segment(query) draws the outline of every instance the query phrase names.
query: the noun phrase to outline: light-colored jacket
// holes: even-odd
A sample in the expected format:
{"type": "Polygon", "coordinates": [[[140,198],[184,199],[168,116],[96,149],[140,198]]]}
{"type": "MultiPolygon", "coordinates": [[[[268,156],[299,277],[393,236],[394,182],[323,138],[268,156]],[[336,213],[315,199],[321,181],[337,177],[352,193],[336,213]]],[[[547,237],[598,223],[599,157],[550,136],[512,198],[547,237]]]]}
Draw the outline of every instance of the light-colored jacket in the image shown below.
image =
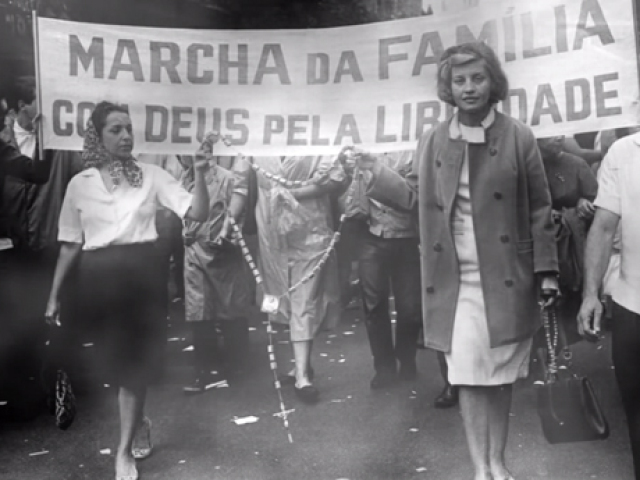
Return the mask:
{"type": "MultiPolygon", "coordinates": [[[[537,273],[559,271],[551,212],[551,200],[542,162],[533,134],[528,127],[516,120],[496,112],[496,120],[487,130],[485,144],[469,144],[470,187],[474,224],[491,347],[517,342],[532,336],[541,324],[537,300],[537,273]]],[[[381,165],[376,165],[373,179],[367,192],[370,197],[398,208],[418,210],[421,244],[423,320],[426,345],[440,351],[450,350],[459,286],[459,267],[452,231],[451,219],[467,142],[449,138],[449,122],[443,122],[425,134],[419,143],[412,173],[405,179],[381,165]]]]}

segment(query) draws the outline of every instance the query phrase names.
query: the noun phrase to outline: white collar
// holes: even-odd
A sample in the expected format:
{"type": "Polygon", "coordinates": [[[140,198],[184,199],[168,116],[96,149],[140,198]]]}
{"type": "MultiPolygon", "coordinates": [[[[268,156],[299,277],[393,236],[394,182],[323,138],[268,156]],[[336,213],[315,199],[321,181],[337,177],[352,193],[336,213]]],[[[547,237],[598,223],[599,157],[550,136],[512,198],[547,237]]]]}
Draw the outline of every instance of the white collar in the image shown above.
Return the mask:
{"type": "Polygon", "coordinates": [[[458,113],[457,111],[450,123],[449,130],[449,135],[451,139],[460,139],[465,140],[470,143],[485,143],[486,139],[486,130],[494,123],[496,116],[495,109],[492,107],[486,116],[481,122],[480,126],[474,127],[467,126],[460,123],[458,113]]]}

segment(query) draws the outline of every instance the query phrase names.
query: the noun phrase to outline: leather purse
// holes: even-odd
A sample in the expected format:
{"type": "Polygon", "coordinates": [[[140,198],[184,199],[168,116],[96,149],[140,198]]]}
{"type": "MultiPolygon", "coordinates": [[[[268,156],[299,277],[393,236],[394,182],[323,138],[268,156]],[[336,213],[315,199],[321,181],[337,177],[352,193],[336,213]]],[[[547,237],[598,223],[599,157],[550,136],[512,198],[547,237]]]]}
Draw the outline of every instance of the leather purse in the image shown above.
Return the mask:
{"type": "Polygon", "coordinates": [[[55,418],[57,427],[63,430],[65,430],[70,427],[74,420],[76,415],[76,400],[68,376],[64,370],[60,369],[57,372],[55,388],[55,418]]]}
{"type": "MultiPolygon", "coordinates": [[[[546,366],[544,385],[537,387],[537,410],[541,421],[543,433],[548,442],[552,444],[584,441],[603,440],[609,436],[609,426],[603,411],[596,396],[592,385],[588,378],[575,375],[569,371],[568,367],[562,369],[558,368],[558,359],[557,352],[559,333],[562,327],[557,320],[554,307],[542,308],[542,314],[547,344],[548,362],[546,366]]],[[[570,360],[571,354],[569,348],[566,344],[563,348],[565,358],[570,360]]]]}

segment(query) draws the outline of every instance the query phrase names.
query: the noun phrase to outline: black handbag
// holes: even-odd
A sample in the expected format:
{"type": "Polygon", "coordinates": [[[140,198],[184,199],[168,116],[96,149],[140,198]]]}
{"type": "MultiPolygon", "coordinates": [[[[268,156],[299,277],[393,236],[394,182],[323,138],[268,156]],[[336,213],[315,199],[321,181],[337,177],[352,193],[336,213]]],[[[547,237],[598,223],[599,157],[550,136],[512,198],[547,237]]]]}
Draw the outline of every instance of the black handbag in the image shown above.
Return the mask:
{"type": "MultiPolygon", "coordinates": [[[[558,357],[557,352],[559,333],[563,326],[556,320],[555,307],[542,308],[542,314],[547,346],[548,361],[546,368],[544,385],[537,387],[537,408],[545,438],[550,444],[584,441],[603,440],[609,436],[609,426],[590,382],[586,377],[578,376],[570,372],[568,367],[564,369],[558,368],[558,357]]],[[[566,344],[563,349],[565,359],[572,358],[569,348],[566,344]]]]}

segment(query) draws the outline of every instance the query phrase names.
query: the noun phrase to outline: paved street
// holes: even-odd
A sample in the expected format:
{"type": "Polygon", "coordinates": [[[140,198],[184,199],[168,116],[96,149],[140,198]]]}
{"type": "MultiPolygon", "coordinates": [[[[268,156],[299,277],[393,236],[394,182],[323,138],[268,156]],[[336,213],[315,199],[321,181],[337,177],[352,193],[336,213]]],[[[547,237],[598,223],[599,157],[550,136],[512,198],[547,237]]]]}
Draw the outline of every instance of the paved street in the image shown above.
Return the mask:
{"type": "MultiPolygon", "coordinates": [[[[165,383],[151,390],[147,411],[153,422],[153,439],[156,447],[152,456],[138,465],[142,480],[337,480],[388,480],[403,479],[470,480],[472,472],[458,410],[435,410],[431,403],[442,387],[435,354],[424,350],[418,352],[419,381],[404,383],[387,392],[373,392],[369,389],[372,367],[361,311],[351,310],[335,332],[322,332],[316,343],[313,360],[322,401],[314,407],[298,403],[290,387],[283,387],[286,406],[296,410],[290,417],[293,444],[289,444],[281,420],[273,415],[279,408],[266,353],[267,338],[261,316],[252,321],[249,373],[226,388],[215,389],[196,397],[185,397],[181,390],[182,382],[189,377],[189,352],[181,351],[190,345],[179,322],[172,326],[169,357],[171,366],[165,383]],[[258,416],[258,422],[239,426],[231,421],[234,417],[258,416]]],[[[575,363],[578,372],[588,375],[595,384],[613,430],[608,441],[551,446],[543,438],[535,408],[534,377],[518,385],[515,393],[507,461],[517,479],[589,480],[632,480],[631,458],[619,399],[614,383],[607,342],[602,348],[584,344],[576,348],[575,363]]],[[[29,423],[0,423],[0,479],[5,480],[113,479],[113,457],[118,435],[115,398],[110,390],[104,387],[96,393],[79,395],[77,420],[67,432],[60,431],[46,412],[29,423]]],[[[281,371],[291,364],[287,333],[280,327],[276,345],[281,371]]]]}

